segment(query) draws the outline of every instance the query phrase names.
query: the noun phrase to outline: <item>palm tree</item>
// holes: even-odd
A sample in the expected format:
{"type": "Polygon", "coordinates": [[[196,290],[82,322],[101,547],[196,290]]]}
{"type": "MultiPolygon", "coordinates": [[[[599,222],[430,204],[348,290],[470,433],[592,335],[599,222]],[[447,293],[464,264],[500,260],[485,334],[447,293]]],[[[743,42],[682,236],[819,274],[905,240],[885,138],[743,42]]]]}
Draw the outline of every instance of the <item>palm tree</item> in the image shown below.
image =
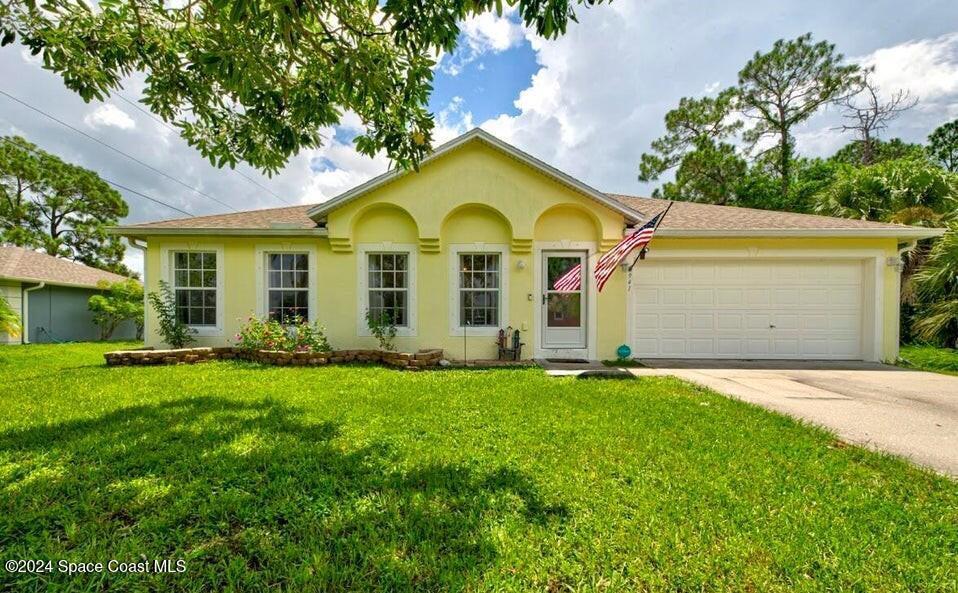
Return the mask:
{"type": "Polygon", "coordinates": [[[958,222],[951,222],[947,232],[933,246],[923,266],[914,276],[914,283],[919,300],[922,304],[916,316],[917,320],[913,327],[916,334],[920,339],[932,341],[937,339],[958,347],[958,222]]]}
{"type": "Polygon", "coordinates": [[[0,333],[5,333],[15,338],[20,336],[21,330],[19,317],[9,304],[5,298],[0,297],[0,333]]]}

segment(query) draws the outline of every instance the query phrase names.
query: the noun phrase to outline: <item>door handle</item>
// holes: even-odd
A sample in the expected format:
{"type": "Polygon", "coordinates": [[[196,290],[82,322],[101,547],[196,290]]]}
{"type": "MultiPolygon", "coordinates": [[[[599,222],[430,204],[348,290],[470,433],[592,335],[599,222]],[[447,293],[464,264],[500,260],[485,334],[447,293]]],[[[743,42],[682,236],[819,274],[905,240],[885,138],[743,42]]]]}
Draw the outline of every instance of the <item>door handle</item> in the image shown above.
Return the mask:
{"type": "Polygon", "coordinates": [[[774,329],[776,326],[774,324],[770,324],[769,327],[769,328],[774,329]]]}
{"type": "Polygon", "coordinates": [[[542,303],[543,305],[546,304],[547,300],[547,296],[544,292],[542,295],[542,303]]]}

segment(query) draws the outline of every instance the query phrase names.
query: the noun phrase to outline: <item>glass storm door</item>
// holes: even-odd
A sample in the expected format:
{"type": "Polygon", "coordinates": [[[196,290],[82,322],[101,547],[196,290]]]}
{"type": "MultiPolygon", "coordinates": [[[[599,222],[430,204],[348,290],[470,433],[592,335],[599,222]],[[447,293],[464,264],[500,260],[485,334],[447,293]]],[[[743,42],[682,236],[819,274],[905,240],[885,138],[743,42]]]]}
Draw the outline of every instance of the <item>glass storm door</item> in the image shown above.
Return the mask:
{"type": "Polygon", "coordinates": [[[543,252],[543,279],[544,283],[541,303],[542,321],[542,349],[580,349],[586,347],[586,289],[588,276],[586,252],[558,251],[560,252],[543,252]],[[580,266],[580,281],[577,287],[564,287],[556,288],[555,283],[575,266],[580,266]]]}

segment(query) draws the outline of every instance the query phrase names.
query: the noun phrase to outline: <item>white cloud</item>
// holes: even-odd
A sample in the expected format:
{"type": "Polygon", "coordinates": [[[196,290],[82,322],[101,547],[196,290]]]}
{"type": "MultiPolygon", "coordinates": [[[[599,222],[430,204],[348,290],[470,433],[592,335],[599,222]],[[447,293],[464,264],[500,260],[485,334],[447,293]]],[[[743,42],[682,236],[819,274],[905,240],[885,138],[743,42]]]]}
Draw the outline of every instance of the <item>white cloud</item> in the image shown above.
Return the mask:
{"type": "Polygon", "coordinates": [[[958,100],[958,33],[951,33],[934,38],[910,41],[889,47],[879,49],[857,60],[861,66],[874,69],[873,79],[879,86],[887,91],[907,89],[923,103],[935,104],[943,102],[953,104],[958,100]]]}
{"type": "Polygon", "coordinates": [[[133,130],[136,126],[135,121],[125,112],[111,103],[106,103],[99,106],[84,117],[84,121],[90,128],[113,127],[123,130],[133,130]]]}
{"type": "Polygon", "coordinates": [[[525,36],[521,26],[511,18],[514,8],[500,16],[493,12],[489,12],[469,18],[462,23],[461,28],[462,32],[465,36],[467,45],[478,53],[492,52],[497,53],[513,48],[520,44],[525,36]]]}
{"type": "MultiPolygon", "coordinates": [[[[889,128],[881,133],[882,138],[902,137],[910,141],[921,142],[933,128],[958,116],[958,33],[949,33],[936,37],[912,40],[880,48],[851,60],[865,68],[873,69],[872,80],[886,98],[902,89],[908,91],[910,97],[919,99],[917,105],[889,124],[889,128]]],[[[797,145],[802,153],[815,156],[828,156],[853,138],[851,133],[840,133],[833,129],[841,123],[838,110],[833,107],[817,115],[795,133],[797,145]]]]}
{"type": "Polygon", "coordinates": [[[441,110],[436,115],[436,126],[434,130],[433,145],[439,145],[466,132],[474,127],[472,112],[465,110],[465,100],[460,96],[456,96],[441,110]]]}
{"type": "MultiPolygon", "coordinates": [[[[442,56],[441,70],[452,76],[458,76],[466,66],[485,54],[503,52],[518,46],[524,41],[524,31],[520,24],[513,19],[516,7],[508,7],[501,16],[491,12],[468,18],[461,23],[462,40],[455,53],[442,56]]],[[[480,70],[485,70],[484,65],[480,64],[480,70]]]]}
{"type": "MultiPolygon", "coordinates": [[[[817,13],[812,7],[789,6],[788,10],[799,11],[805,20],[783,23],[781,11],[770,6],[733,2],[723,14],[704,19],[695,3],[650,1],[641,3],[616,3],[578,12],[579,24],[570,24],[567,34],[555,40],[543,40],[526,32],[540,68],[513,104],[519,113],[497,116],[481,123],[481,127],[594,186],[609,191],[646,193],[658,184],[640,184],[636,178],[640,155],[649,149],[650,141],[664,133],[663,116],[684,96],[700,96],[720,91],[722,80],[732,80],[755,51],[767,49],[777,37],[792,38],[810,30],[836,44],[840,51],[856,50],[862,61],[874,66],[881,85],[889,91],[904,85],[921,97],[921,107],[894,122],[885,135],[920,142],[936,126],[958,115],[958,33],[917,35],[914,31],[930,22],[911,13],[911,29],[886,26],[902,19],[904,14],[892,17],[874,11],[862,17],[852,4],[836,6],[832,12],[817,13]],[[834,26],[854,14],[861,18],[856,29],[834,26]],[[891,35],[910,35],[914,40],[887,38],[891,35]],[[778,19],[774,32],[766,25],[778,19]]],[[[834,109],[795,131],[800,151],[807,155],[829,154],[851,139],[829,128],[837,124],[834,109]]],[[[958,13],[958,6],[946,10],[958,13]]]]}

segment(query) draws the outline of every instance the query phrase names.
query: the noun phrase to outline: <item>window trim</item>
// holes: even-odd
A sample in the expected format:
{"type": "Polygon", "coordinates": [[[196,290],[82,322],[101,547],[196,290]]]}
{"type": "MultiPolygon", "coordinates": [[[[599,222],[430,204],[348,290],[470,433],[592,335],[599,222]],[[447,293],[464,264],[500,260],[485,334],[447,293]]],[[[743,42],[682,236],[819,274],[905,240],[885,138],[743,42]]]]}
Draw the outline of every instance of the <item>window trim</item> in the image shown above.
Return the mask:
{"type": "Polygon", "coordinates": [[[357,288],[359,305],[357,309],[357,337],[371,337],[365,314],[369,306],[368,267],[368,255],[374,253],[389,253],[406,254],[408,263],[407,276],[407,327],[397,327],[397,337],[416,337],[418,333],[418,303],[417,292],[418,263],[417,259],[418,245],[402,243],[383,242],[381,243],[365,243],[357,244],[357,288]]]}
{"type": "Polygon", "coordinates": [[[163,244],[160,249],[161,279],[167,282],[171,289],[175,291],[173,274],[175,253],[184,252],[214,252],[216,256],[216,322],[215,326],[204,325],[200,326],[190,326],[198,337],[222,337],[224,333],[225,308],[224,289],[225,282],[224,273],[224,248],[222,244],[182,243],[184,244],[163,244]]]}
{"type": "Polygon", "coordinates": [[[281,244],[258,244],[254,245],[256,266],[256,307],[255,314],[261,318],[266,316],[268,309],[268,295],[269,287],[267,279],[268,271],[267,258],[270,254],[297,253],[307,253],[308,267],[308,322],[313,323],[318,321],[317,280],[318,276],[317,263],[317,250],[314,245],[289,243],[281,244]]]}
{"type": "Polygon", "coordinates": [[[510,261],[509,257],[510,246],[504,244],[478,243],[454,244],[449,245],[448,294],[449,328],[449,336],[462,337],[465,330],[466,336],[497,336],[499,330],[508,326],[511,315],[509,309],[509,295],[510,261]],[[460,303],[459,268],[459,257],[466,254],[498,254],[500,259],[499,304],[499,325],[478,327],[470,326],[465,328],[460,325],[459,312],[460,303]]]}

